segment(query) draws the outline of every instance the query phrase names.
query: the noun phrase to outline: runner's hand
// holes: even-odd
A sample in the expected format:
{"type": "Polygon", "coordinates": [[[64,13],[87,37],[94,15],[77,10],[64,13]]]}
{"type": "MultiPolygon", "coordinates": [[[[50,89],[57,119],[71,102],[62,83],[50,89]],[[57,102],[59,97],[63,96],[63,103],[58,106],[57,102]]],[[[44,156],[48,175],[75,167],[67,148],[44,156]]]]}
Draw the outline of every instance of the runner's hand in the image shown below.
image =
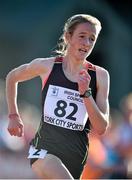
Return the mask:
{"type": "Polygon", "coordinates": [[[11,136],[15,136],[22,137],[24,134],[24,126],[22,121],[21,118],[16,116],[16,117],[10,119],[9,117],[9,119],[8,130],[11,136]]]}
{"type": "Polygon", "coordinates": [[[84,94],[86,90],[88,90],[91,79],[90,74],[89,76],[88,72],[84,69],[79,72],[78,81],[78,89],[80,93],[80,94],[84,94]]]}

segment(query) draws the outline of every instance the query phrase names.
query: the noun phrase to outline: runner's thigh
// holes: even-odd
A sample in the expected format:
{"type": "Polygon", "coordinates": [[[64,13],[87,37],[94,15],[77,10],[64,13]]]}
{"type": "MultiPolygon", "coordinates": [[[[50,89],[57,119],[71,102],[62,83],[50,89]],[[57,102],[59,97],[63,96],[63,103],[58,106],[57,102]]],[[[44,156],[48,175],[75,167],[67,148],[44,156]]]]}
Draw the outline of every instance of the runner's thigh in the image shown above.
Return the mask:
{"type": "Polygon", "coordinates": [[[73,179],[73,178],[68,170],[64,165],[60,159],[54,155],[50,154],[48,154],[43,158],[45,159],[39,159],[32,164],[32,168],[35,173],[40,177],[38,178],[45,178],[62,179],[73,179]]]}

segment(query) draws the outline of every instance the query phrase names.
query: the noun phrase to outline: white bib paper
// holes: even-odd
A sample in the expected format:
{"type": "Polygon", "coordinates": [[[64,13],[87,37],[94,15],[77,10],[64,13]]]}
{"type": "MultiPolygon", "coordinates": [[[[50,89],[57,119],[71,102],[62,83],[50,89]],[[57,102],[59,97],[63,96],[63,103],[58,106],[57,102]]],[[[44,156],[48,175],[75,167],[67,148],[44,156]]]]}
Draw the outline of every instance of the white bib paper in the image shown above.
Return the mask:
{"type": "Polygon", "coordinates": [[[45,100],[44,109],[44,121],[47,123],[64,128],[70,129],[73,130],[78,130],[82,131],[83,130],[87,120],[88,116],[88,114],[82,98],[80,98],[79,93],[78,91],[62,87],[59,86],[49,85],[48,92],[47,90],[47,95],[45,100]]]}
{"type": "Polygon", "coordinates": [[[43,159],[47,153],[47,150],[41,149],[39,150],[35,148],[35,147],[31,145],[29,150],[29,154],[28,158],[39,158],[43,159]]]}

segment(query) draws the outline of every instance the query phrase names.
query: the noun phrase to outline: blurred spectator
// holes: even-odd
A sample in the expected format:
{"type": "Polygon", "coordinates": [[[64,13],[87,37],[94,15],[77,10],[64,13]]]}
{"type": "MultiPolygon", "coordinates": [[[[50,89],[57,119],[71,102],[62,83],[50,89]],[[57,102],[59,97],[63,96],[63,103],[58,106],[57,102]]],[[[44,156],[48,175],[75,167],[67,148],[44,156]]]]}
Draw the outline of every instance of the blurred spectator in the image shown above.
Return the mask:
{"type": "Polygon", "coordinates": [[[87,163],[83,172],[82,179],[97,179],[101,177],[102,177],[103,173],[104,173],[101,167],[104,163],[106,159],[107,153],[105,148],[99,137],[94,134],[90,134],[90,142],[88,158],[87,163]]]}
{"type": "Polygon", "coordinates": [[[92,149],[89,153],[89,158],[87,163],[83,174],[82,179],[108,178],[109,179],[127,179],[132,178],[132,92],[125,97],[123,98],[122,99],[120,103],[120,111],[118,110],[112,110],[111,113],[111,126],[105,135],[100,138],[94,135],[91,136],[91,141],[90,148],[92,149]]]}
{"type": "Polygon", "coordinates": [[[123,117],[123,121],[121,122],[117,128],[117,134],[119,134],[118,139],[116,146],[116,149],[117,151],[121,156],[124,160],[124,162],[127,168],[127,178],[132,178],[132,93],[129,93],[129,94],[122,98],[121,102],[120,103],[120,109],[122,113],[123,117]]]}

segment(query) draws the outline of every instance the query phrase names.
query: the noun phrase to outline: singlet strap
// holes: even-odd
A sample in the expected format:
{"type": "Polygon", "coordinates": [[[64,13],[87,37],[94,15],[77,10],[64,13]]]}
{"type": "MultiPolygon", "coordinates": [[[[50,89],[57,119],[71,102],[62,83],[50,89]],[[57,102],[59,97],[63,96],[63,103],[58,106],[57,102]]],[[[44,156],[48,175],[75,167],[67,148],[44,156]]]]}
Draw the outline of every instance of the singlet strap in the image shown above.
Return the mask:
{"type": "MultiPolygon", "coordinates": [[[[96,66],[93,64],[89,62],[86,62],[84,66],[85,66],[86,70],[89,70],[87,69],[94,71],[96,71],[96,66]]],[[[62,63],[63,59],[63,57],[61,56],[57,56],[55,59],[55,63],[62,63]]]]}
{"type": "Polygon", "coordinates": [[[63,57],[61,56],[57,56],[55,59],[55,63],[62,63],[63,59],[63,57]]]}
{"type": "Polygon", "coordinates": [[[86,62],[84,65],[87,71],[88,70],[96,71],[96,66],[93,64],[89,62],[86,62]]]}

